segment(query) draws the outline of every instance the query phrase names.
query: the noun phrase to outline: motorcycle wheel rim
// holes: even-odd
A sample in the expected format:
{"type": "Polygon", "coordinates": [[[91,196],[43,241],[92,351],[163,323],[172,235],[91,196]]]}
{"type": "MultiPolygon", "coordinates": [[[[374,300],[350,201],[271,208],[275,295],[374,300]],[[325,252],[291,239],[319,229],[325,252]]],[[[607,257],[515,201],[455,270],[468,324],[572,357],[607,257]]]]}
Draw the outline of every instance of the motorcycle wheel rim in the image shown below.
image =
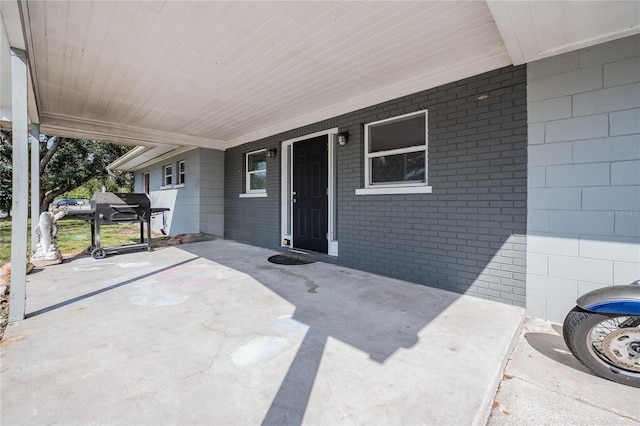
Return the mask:
{"type": "Polygon", "coordinates": [[[638,317],[613,317],[602,321],[593,326],[587,336],[587,346],[589,350],[597,360],[609,368],[613,367],[634,374],[640,374],[640,329],[638,326],[624,327],[625,322],[632,321],[637,322],[638,317]]]}

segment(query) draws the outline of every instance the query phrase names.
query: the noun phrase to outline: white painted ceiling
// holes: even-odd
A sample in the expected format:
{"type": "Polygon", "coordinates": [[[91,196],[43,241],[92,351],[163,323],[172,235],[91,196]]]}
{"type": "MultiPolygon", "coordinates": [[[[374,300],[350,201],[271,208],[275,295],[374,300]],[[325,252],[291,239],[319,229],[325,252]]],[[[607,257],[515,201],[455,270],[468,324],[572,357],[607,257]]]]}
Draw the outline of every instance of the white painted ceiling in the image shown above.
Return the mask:
{"type": "Polygon", "coordinates": [[[232,2],[194,1],[42,1],[2,0],[19,2],[27,30],[26,41],[42,129],[61,134],[148,145],[185,145],[213,147],[222,149],[383,101],[507,65],[522,63],[640,32],[640,2],[572,2],[394,1],[365,2],[353,1],[232,2]]]}

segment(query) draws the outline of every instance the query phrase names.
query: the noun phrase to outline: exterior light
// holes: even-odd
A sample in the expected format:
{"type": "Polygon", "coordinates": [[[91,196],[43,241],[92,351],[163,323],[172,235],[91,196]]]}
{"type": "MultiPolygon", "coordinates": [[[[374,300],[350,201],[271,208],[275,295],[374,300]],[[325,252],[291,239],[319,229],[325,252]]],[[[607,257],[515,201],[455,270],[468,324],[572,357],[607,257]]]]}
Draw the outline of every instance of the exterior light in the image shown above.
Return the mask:
{"type": "Polygon", "coordinates": [[[277,150],[276,148],[272,148],[267,151],[267,158],[275,158],[277,154],[277,150]]]}
{"type": "Polygon", "coordinates": [[[343,146],[344,145],[347,143],[349,136],[349,132],[347,131],[342,132],[338,133],[338,141],[339,145],[343,146]]]}

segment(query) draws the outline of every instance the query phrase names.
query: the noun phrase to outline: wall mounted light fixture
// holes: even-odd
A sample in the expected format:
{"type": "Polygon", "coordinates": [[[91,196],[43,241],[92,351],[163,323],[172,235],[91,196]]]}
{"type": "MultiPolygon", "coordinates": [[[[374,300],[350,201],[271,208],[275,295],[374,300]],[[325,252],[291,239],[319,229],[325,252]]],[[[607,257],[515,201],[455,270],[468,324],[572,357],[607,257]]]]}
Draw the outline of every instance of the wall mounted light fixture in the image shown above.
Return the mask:
{"type": "Polygon", "coordinates": [[[337,134],[338,138],[338,142],[341,146],[346,144],[349,138],[349,133],[348,131],[344,131],[337,134]]]}
{"type": "Polygon", "coordinates": [[[267,150],[267,158],[275,158],[277,154],[277,150],[276,148],[272,148],[272,149],[267,150]]]}

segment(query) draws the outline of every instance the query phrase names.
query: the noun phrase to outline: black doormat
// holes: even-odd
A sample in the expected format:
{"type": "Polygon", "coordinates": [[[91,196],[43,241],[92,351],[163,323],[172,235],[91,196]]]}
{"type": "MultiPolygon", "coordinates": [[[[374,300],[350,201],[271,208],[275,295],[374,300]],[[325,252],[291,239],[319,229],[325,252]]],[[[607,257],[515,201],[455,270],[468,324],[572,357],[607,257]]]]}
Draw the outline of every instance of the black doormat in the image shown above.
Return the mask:
{"type": "Polygon", "coordinates": [[[286,265],[301,265],[315,263],[316,261],[312,259],[300,256],[296,256],[287,254],[278,254],[280,255],[275,255],[268,258],[268,261],[275,264],[286,265]]]}

